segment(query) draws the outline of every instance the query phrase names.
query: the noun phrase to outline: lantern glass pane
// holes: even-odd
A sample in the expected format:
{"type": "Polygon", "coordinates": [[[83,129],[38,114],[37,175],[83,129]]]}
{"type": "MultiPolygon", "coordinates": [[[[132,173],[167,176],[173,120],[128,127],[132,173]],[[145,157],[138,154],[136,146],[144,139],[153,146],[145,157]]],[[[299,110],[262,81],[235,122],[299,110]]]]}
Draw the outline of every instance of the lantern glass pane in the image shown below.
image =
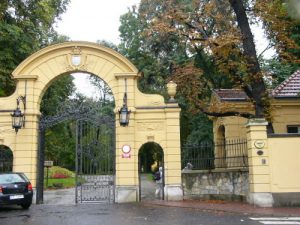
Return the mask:
{"type": "Polygon", "coordinates": [[[127,112],[126,111],[122,111],[121,113],[120,120],[121,123],[126,123],[127,121],[127,112]]]}

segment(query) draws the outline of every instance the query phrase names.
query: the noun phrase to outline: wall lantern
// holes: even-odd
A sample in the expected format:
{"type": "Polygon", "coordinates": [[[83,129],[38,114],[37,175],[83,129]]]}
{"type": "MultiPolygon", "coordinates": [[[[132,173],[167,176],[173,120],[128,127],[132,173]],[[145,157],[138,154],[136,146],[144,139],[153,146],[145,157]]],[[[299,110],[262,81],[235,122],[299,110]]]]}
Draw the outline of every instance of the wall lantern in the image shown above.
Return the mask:
{"type": "Polygon", "coordinates": [[[26,100],[26,95],[24,96],[19,96],[17,99],[17,108],[13,110],[12,109],[4,110],[0,110],[0,113],[11,113],[12,123],[12,128],[15,129],[16,134],[20,128],[25,127],[25,118],[26,100]],[[20,101],[22,101],[24,110],[24,114],[21,110],[20,107],[20,101]]]}
{"type": "Polygon", "coordinates": [[[127,101],[127,81],[125,77],[125,91],[123,99],[123,105],[121,109],[119,111],[119,119],[120,125],[126,127],[124,126],[128,126],[129,122],[130,114],[130,110],[128,110],[127,101]]]}
{"type": "Polygon", "coordinates": [[[20,109],[19,105],[20,101],[22,101],[24,108],[24,112],[26,108],[26,96],[19,96],[17,99],[17,108],[14,110],[13,111],[11,115],[12,119],[12,128],[15,129],[16,134],[20,128],[25,127],[25,115],[20,109]]]}

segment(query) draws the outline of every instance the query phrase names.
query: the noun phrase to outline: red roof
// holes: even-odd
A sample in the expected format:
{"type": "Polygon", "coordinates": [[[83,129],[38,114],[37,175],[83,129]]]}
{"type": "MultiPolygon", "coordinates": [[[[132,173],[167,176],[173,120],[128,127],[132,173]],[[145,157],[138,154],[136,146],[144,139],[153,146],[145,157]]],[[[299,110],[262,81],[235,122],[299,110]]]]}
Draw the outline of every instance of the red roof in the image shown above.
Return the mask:
{"type": "Polygon", "coordinates": [[[299,69],[273,90],[272,93],[273,97],[300,97],[300,69],[299,69]]]}
{"type": "MultiPolygon", "coordinates": [[[[290,97],[300,97],[300,69],[299,69],[278,86],[271,92],[273,97],[277,98],[290,97]]],[[[220,99],[220,100],[227,101],[246,101],[248,98],[244,91],[240,89],[215,89],[213,90],[220,99]]]]}

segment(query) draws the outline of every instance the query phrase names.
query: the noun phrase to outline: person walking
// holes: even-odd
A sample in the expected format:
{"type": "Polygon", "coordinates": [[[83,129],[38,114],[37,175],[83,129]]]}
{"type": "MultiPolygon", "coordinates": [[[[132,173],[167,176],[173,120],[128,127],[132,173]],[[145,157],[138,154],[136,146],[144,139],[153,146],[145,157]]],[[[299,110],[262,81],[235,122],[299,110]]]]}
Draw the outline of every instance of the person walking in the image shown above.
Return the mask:
{"type": "Polygon", "coordinates": [[[155,174],[156,188],[155,193],[155,197],[159,199],[163,199],[163,168],[161,167],[159,167],[159,169],[155,174]]]}

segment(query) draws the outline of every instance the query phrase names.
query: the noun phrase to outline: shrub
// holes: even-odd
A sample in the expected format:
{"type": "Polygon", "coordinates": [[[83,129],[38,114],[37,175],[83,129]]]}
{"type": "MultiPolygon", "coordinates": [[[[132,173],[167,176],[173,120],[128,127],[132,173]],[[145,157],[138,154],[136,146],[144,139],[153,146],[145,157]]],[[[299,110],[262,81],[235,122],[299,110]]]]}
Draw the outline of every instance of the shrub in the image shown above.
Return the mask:
{"type": "Polygon", "coordinates": [[[64,174],[58,173],[54,173],[56,174],[53,174],[51,178],[60,179],[64,178],[68,178],[69,177],[64,174]]]}
{"type": "MultiPolygon", "coordinates": [[[[74,172],[71,171],[67,169],[61,167],[55,166],[49,168],[49,175],[48,173],[49,178],[66,178],[75,177],[74,172]]],[[[47,171],[46,167],[45,169],[45,173],[44,174],[46,178],[47,171]]]]}

